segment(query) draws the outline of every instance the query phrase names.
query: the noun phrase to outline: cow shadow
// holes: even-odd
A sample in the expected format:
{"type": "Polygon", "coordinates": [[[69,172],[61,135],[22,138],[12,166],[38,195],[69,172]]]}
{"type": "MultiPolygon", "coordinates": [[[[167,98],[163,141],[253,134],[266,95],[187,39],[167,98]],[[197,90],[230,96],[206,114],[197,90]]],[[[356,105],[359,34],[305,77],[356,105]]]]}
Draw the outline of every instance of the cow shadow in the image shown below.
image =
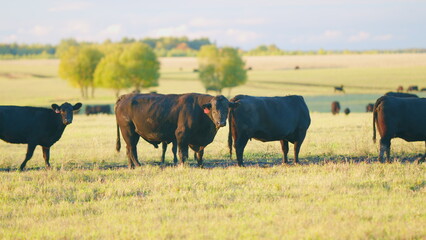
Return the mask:
{"type": "MultiPolygon", "coordinates": [[[[299,164],[294,164],[293,159],[290,159],[288,164],[282,164],[282,158],[250,159],[244,161],[244,167],[249,168],[270,168],[280,166],[298,166],[321,165],[345,163],[350,164],[354,164],[365,163],[370,164],[379,163],[377,156],[353,156],[335,155],[333,156],[309,156],[298,160],[300,160],[299,164]]],[[[85,163],[70,163],[52,167],[51,170],[61,171],[82,170],[112,170],[129,169],[128,165],[123,163],[107,162],[100,163],[94,162],[87,162],[85,163]]],[[[239,167],[237,163],[236,159],[231,159],[216,158],[212,159],[206,159],[203,166],[199,167],[196,161],[192,159],[190,159],[185,162],[185,166],[192,168],[212,169],[219,168],[223,169],[235,167],[239,167]]],[[[419,162],[423,155],[419,153],[418,155],[406,156],[396,156],[392,157],[392,163],[413,164],[419,162]]],[[[174,168],[180,166],[166,161],[164,164],[159,161],[150,161],[146,162],[142,162],[142,166],[154,166],[162,168],[174,168]]],[[[19,172],[19,165],[11,167],[0,167],[0,172],[19,172]]],[[[24,169],[24,172],[31,171],[49,170],[42,166],[36,166],[34,167],[29,167],[24,169]]]]}

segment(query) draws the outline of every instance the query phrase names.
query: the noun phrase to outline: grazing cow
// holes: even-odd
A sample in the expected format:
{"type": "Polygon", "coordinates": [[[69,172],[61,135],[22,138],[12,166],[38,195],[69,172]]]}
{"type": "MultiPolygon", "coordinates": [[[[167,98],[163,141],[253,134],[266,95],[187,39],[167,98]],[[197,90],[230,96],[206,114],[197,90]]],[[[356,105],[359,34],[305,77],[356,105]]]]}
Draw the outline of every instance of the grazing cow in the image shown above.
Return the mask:
{"type": "Polygon", "coordinates": [[[294,143],[294,162],[299,163],[298,156],[302,144],[311,121],[308,109],[302,96],[270,97],[256,97],[244,95],[238,95],[229,101],[237,105],[230,109],[229,118],[229,125],[228,146],[232,157],[232,145],[233,141],[237,157],[238,165],[243,167],[243,153],[248,140],[253,138],[263,142],[274,141],[280,141],[283,153],[283,164],[288,162],[287,154],[289,150],[288,146],[288,142],[294,143]]]}
{"type": "Polygon", "coordinates": [[[229,107],[234,106],[224,96],[220,95],[215,97],[208,95],[190,93],[192,94],[172,94],[168,95],[158,94],[130,94],[122,96],[117,100],[115,109],[117,124],[117,151],[119,151],[121,145],[120,140],[120,129],[127,146],[127,154],[129,158],[129,167],[134,169],[135,165],[140,166],[137,155],[136,145],[141,137],[155,146],[161,143],[175,143],[179,150],[180,163],[183,164],[188,157],[188,146],[196,152],[198,165],[202,166],[203,162],[202,159],[205,147],[212,142],[219,128],[225,126],[229,107]]]}
{"type": "Polygon", "coordinates": [[[367,104],[366,108],[366,112],[373,112],[374,104],[372,103],[368,103],[370,104],[367,104]]]}
{"type": "Polygon", "coordinates": [[[398,86],[397,90],[395,91],[399,92],[403,92],[404,89],[403,86],[398,86]]]}
{"type": "Polygon", "coordinates": [[[409,86],[407,89],[407,92],[414,91],[418,91],[418,86],[412,85],[413,86],[409,86]]]}
{"type": "Polygon", "coordinates": [[[111,110],[111,106],[107,104],[103,105],[87,105],[85,111],[86,115],[99,114],[112,114],[111,110]]]}
{"type": "Polygon", "coordinates": [[[344,112],[347,116],[348,115],[350,114],[350,109],[349,108],[345,108],[344,112]]]}
{"type": "MultiPolygon", "coordinates": [[[[380,142],[380,146],[379,161],[384,163],[383,158],[384,152],[386,152],[387,161],[390,162],[390,153],[391,139],[397,137],[409,142],[416,141],[426,141],[426,126],[425,122],[426,116],[426,98],[400,98],[388,96],[382,96],[375,102],[373,113],[373,140],[376,141],[376,125],[377,123],[377,128],[381,137],[380,142]]],[[[425,160],[426,153],[425,153],[420,162],[425,160]]]]}
{"type": "Polygon", "coordinates": [[[344,87],[342,84],[339,88],[339,86],[335,86],[334,88],[334,92],[341,92],[345,93],[344,88],[344,87]]]}
{"type": "Polygon", "coordinates": [[[340,107],[340,103],[337,101],[333,101],[331,104],[331,111],[333,115],[335,115],[339,113],[341,108],[340,107]]]}
{"type": "Polygon", "coordinates": [[[26,163],[30,160],[37,145],[42,146],[43,155],[47,169],[50,168],[49,157],[50,159],[50,147],[60,139],[67,125],[71,124],[73,119],[73,111],[80,109],[82,104],[77,102],[74,106],[66,102],[59,106],[56,104],[52,104],[51,109],[36,107],[4,106],[0,106],[0,139],[10,143],[21,144],[28,144],[26,156],[20,167],[21,172],[25,167],[26,163]]]}
{"type": "Polygon", "coordinates": [[[414,98],[418,98],[418,96],[414,94],[405,93],[397,92],[388,92],[384,95],[387,96],[389,96],[403,98],[407,98],[411,97],[414,98]]]}

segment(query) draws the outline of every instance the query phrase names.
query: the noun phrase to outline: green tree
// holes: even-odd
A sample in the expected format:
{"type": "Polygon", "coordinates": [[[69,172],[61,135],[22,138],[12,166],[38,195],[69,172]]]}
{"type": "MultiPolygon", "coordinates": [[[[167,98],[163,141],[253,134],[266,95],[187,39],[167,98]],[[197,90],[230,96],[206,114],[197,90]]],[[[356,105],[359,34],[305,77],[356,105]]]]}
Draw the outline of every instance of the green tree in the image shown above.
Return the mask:
{"type": "Polygon", "coordinates": [[[131,87],[131,83],[126,75],[126,71],[124,66],[120,63],[120,59],[121,51],[117,50],[108,54],[104,57],[102,59],[98,65],[95,71],[94,76],[94,80],[95,86],[99,87],[110,88],[114,90],[117,98],[121,89],[131,87]]]}
{"type": "Polygon", "coordinates": [[[65,79],[69,81],[72,86],[79,87],[83,98],[88,98],[88,88],[92,86],[92,98],[94,95],[94,89],[93,76],[97,65],[103,56],[103,54],[98,50],[92,47],[88,46],[83,46],[79,47],[73,46],[69,46],[66,51],[61,54],[59,69],[59,73],[60,77],[65,79]]]}
{"type": "Polygon", "coordinates": [[[154,51],[147,44],[139,42],[135,42],[124,48],[123,52],[120,57],[121,64],[125,67],[126,75],[136,90],[141,90],[141,88],[146,88],[154,86],[158,86],[158,80],[160,76],[159,72],[160,64],[154,51]]]}
{"type": "Polygon", "coordinates": [[[244,84],[247,79],[247,73],[245,69],[245,63],[239,55],[237,49],[227,47],[220,49],[213,45],[205,45],[202,46],[198,55],[199,67],[199,77],[206,91],[213,90],[221,93],[224,88],[228,88],[230,93],[232,88],[244,84]]]}

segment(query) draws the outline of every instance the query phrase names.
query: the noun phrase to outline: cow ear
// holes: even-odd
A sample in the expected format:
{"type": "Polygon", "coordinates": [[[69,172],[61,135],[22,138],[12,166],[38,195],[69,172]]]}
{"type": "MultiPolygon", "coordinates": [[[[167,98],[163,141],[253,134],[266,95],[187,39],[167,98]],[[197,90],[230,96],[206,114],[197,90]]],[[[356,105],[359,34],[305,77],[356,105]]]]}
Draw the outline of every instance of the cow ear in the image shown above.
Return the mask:
{"type": "Polygon", "coordinates": [[[60,113],[60,107],[56,104],[52,104],[51,106],[53,110],[57,113],[60,113]]]}
{"type": "Polygon", "coordinates": [[[239,102],[229,102],[229,106],[230,108],[234,108],[234,109],[238,107],[240,104],[239,102]]]}
{"type": "Polygon", "coordinates": [[[202,107],[204,111],[205,114],[209,114],[212,107],[211,103],[207,103],[207,104],[202,105],[202,107]]]}
{"type": "Polygon", "coordinates": [[[82,107],[82,103],[77,103],[73,106],[73,110],[77,110],[81,108],[82,107]]]}

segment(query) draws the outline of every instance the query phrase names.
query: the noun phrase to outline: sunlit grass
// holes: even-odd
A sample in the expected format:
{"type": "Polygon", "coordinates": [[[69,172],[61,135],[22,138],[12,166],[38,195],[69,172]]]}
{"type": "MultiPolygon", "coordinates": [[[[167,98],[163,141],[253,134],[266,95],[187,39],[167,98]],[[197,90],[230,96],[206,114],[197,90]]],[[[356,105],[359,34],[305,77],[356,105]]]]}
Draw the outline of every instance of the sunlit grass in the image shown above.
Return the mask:
{"type": "MultiPolygon", "coordinates": [[[[312,122],[301,150],[301,165],[281,165],[282,152],[279,142],[264,143],[254,140],[248,142],[244,155],[247,168],[237,168],[235,157],[231,161],[227,144],[228,127],[221,128],[213,143],[205,149],[205,169],[197,168],[191,152],[187,165],[183,167],[172,167],[171,144],[166,155],[166,166],[160,166],[161,150],[141,140],[138,146],[139,158],[143,166],[134,170],[128,170],[123,138],[121,153],[115,151],[116,130],[115,117],[111,115],[88,116],[78,115],[51,150],[52,171],[46,171],[40,147],[36,149],[34,156],[27,164],[27,172],[16,171],[25,157],[26,145],[0,143],[0,239],[425,239],[426,235],[424,224],[426,220],[426,165],[411,162],[424,152],[424,142],[408,143],[399,139],[392,140],[392,164],[377,163],[378,145],[372,142],[372,113],[352,113],[348,116],[313,112],[311,116],[312,122]]],[[[423,62],[423,55],[416,55],[418,61],[401,62],[395,67],[395,58],[367,57],[363,63],[356,56],[336,63],[347,65],[328,69],[334,57],[315,62],[317,58],[274,58],[274,62],[268,65],[263,58],[254,58],[257,62],[246,85],[233,90],[231,94],[242,93],[257,95],[282,95],[293,93],[306,95],[319,94],[319,99],[311,98],[315,103],[333,90],[326,87],[312,87],[300,85],[282,85],[279,81],[331,85],[344,80],[348,91],[360,90],[359,86],[372,86],[366,92],[373,93],[408,79],[413,79],[412,84],[423,85],[424,68],[416,67],[423,62]],[[303,61],[317,68],[293,71],[291,65],[303,61]],[[386,65],[365,66],[380,58],[386,65]]],[[[48,106],[53,102],[69,101],[81,101],[78,89],[73,89],[55,75],[55,64],[27,61],[10,63],[0,60],[0,72],[18,72],[31,73],[17,78],[0,77],[0,104],[48,106]],[[34,73],[53,77],[36,77],[34,73]]],[[[166,58],[158,91],[167,93],[204,92],[193,70],[194,59],[186,58],[180,60],[166,58]]],[[[96,90],[96,98],[82,103],[115,103],[113,92],[109,90],[96,90]]],[[[293,160],[293,147],[290,143],[289,158],[293,160]]],[[[348,95],[345,103],[357,100],[348,95]]],[[[414,56],[404,56],[400,58],[408,60],[414,56]]]]}

